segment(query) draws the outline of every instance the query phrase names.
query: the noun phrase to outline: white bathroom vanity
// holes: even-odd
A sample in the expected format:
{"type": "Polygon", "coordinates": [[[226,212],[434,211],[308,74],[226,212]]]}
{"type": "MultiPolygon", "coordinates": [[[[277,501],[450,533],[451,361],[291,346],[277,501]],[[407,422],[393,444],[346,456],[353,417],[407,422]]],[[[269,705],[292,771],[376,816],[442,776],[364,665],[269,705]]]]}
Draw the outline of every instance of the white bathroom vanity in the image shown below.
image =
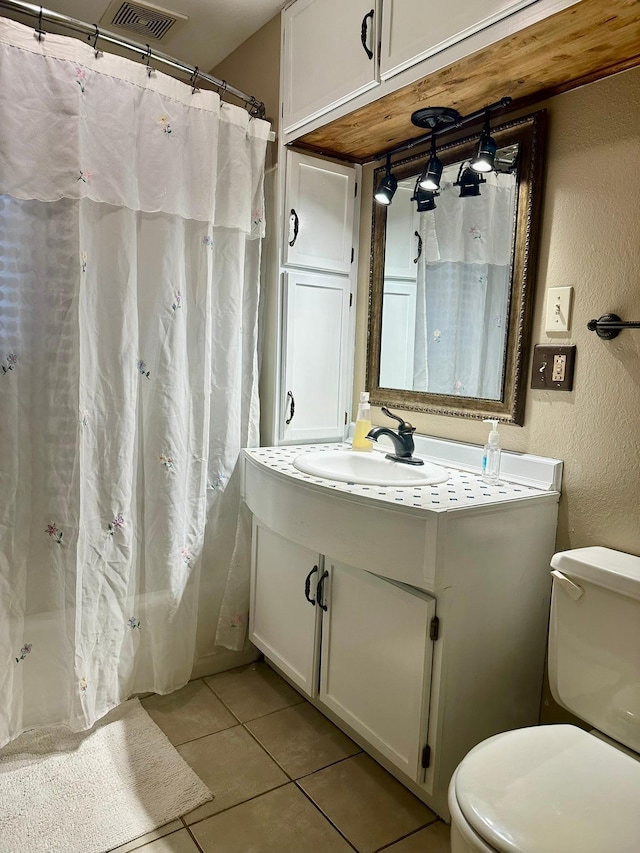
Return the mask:
{"type": "Polygon", "coordinates": [[[474,745],[495,733],[538,723],[546,644],[550,589],[549,561],[554,551],[561,471],[560,461],[503,453],[503,474],[498,485],[486,486],[479,477],[480,448],[423,437],[416,440],[418,454],[448,469],[448,481],[436,485],[395,487],[336,482],[300,472],[292,463],[301,453],[336,450],[336,444],[244,450],[242,495],[253,515],[250,639],[264,653],[266,660],[306,697],[438,814],[447,819],[447,787],[455,766],[474,745]]]}

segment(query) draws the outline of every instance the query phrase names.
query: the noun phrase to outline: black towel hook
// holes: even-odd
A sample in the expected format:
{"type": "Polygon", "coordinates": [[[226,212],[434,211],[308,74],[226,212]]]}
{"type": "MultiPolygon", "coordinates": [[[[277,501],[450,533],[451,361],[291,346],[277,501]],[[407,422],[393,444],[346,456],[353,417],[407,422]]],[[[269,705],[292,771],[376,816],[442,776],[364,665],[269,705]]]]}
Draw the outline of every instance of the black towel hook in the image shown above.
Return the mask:
{"type": "Polygon", "coordinates": [[[611,340],[618,336],[619,332],[623,329],[628,328],[640,328],[640,321],[623,321],[617,314],[609,313],[602,316],[598,319],[592,319],[587,324],[588,330],[595,331],[600,339],[611,340]]]}

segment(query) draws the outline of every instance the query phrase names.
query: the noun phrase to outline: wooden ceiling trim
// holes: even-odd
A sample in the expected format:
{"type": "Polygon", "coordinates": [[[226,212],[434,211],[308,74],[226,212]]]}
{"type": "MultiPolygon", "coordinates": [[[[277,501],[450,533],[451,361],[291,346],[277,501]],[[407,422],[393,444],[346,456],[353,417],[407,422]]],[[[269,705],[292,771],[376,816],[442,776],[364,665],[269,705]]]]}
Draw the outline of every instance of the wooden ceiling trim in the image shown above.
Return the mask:
{"type": "Polygon", "coordinates": [[[509,112],[539,100],[640,64],[640,0],[581,0],[581,2],[390,94],[297,139],[294,145],[360,163],[370,162],[378,153],[424,133],[410,123],[411,112],[422,106],[449,106],[466,115],[503,96],[509,96],[514,100],[509,112]]]}

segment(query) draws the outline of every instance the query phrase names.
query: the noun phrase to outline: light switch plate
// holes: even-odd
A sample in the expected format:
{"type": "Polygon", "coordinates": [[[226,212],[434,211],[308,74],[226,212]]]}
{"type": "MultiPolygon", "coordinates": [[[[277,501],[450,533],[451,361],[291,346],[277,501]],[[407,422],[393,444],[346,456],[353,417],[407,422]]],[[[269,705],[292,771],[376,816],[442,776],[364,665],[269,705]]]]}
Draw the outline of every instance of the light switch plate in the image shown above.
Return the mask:
{"type": "Polygon", "coordinates": [[[542,390],[558,390],[571,391],[573,387],[573,378],[576,349],[575,345],[558,346],[550,345],[535,345],[534,351],[531,381],[531,388],[542,390]]]}
{"type": "Polygon", "coordinates": [[[547,294],[547,305],[545,331],[550,334],[561,332],[569,332],[571,325],[571,314],[573,295],[573,287],[566,287],[550,288],[547,294]]]}

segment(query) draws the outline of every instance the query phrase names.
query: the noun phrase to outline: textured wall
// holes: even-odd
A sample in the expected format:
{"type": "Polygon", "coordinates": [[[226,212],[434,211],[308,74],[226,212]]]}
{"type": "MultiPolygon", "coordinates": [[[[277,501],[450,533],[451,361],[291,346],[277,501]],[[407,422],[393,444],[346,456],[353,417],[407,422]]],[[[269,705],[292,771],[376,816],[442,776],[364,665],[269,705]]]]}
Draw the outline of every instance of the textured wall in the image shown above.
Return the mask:
{"type": "MultiPolygon", "coordinates": [[[[529,390],[530,364],[526,374],[527,402],[524,427],[501,425],[502,442],[505,449],[561,458],[565,464],[557,544],[558,550],[598,544],[640,555],[640,330],[624,330],[616,340],[604,342],[586,328],[587,320],[612,311],[626,320],[640,320],[640,67],[555,97],[534,107],[548,109],[548,138],[532,343],[572,343],[578,345],[573,393],[529,390]],[[574,289],[572,329],[565,338],[548,337],[543,330],[547,288],[572,285],[574,289]]],[[[357,338],[354,393],[365,387],[366,324],[372,168],[366,167],[363,194],[357,338]]],[[[481,444],[486,440],[487,426],[468,419],[410,413],[406,416],[421,433],[481,444]]],[[[372,412],[376,424],[386,421],[378,409],[372,412]]]]}
{"type": "MultiPolygon", "coordinates": [[[[277,132],[279,127],[280,43],[280,14],[276,16],[242,44],[223,61],[211,70],[211,74],[223,80],[227,80],[236,87],[265,103],[267,120],[271,122],[273,130],[277,132]]],[[[270,154],[275,154],[277,145],[268,146],[270,154]]]]}

